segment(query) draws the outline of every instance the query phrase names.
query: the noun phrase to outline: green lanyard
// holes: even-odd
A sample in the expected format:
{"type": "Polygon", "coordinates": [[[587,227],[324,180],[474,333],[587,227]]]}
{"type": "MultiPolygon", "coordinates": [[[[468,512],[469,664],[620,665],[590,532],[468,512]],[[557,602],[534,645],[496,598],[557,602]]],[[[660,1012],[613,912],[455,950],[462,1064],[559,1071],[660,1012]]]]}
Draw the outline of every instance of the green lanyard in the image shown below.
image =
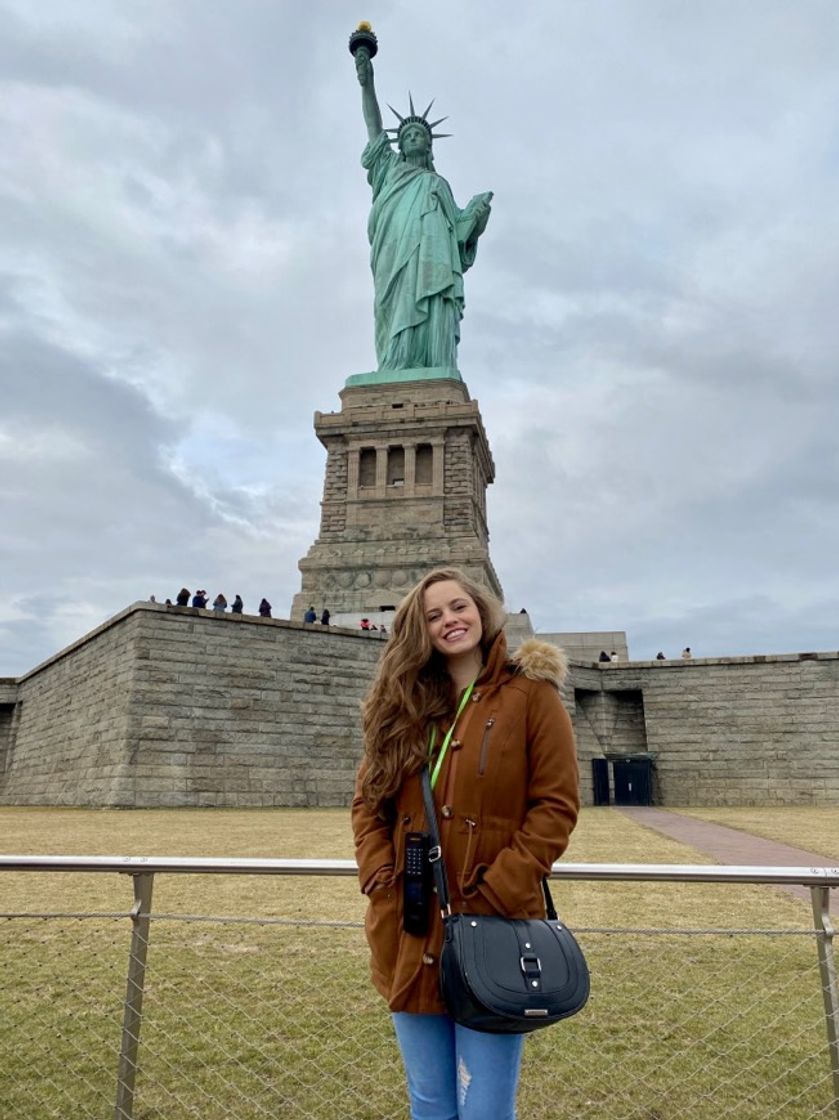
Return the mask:
{"type": "MultiPolygon", "coordinates": [[[[431,787],[434,788],[447,752],[454,731],[458,720],[473,691],[475,680],[469,684],[464,693],[456,713],[455,718],[444,739],[437,759],[430,776],[431,787]]],[[[432,726],[429,737],[429,758],[433,752],[436,741],[436,728],[432,726]]]]}

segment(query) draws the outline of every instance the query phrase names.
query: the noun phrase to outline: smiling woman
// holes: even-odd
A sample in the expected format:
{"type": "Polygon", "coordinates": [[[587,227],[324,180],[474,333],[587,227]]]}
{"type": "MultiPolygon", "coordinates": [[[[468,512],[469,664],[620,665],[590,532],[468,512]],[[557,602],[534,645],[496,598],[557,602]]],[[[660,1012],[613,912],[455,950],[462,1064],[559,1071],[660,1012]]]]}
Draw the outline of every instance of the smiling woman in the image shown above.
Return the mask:
{"type": "Polygon", "coordinates": [[[451,911],[515,917],[545,917],[541,881],[566,847],[578,813],[578,780],[573,731],[557,690],[565,671],[565,656],[556,648],[532,639],[509,657],[503,632],[504,608],[491,594],[454,568],[431,572],[407,594],[394,618],[392,634],[363,707],[365,755],[359,772],[352,814],[361,890],[369,898],[366,926],[374,985],[389,1004],[403,1057],[415,1117],[513,1118],[523,1035],[484,1034],[452,1021],[439,993],[438,972],[444,925],[427,889],[427,856],[414,863],[428,831],[419,774],[428,761],[441,830],[443,855],[451,890],[451,911]]]}
{"type": "Polygon", "coordinates": [[[447,671],[459,693],[477,676],[482,663],[481,643],[483,628],[480,612],[475,601],[456,580],[450,579],[431,584],[424,592],[423,600],[429,637],[433,648],[445,658],[447,671]]]}

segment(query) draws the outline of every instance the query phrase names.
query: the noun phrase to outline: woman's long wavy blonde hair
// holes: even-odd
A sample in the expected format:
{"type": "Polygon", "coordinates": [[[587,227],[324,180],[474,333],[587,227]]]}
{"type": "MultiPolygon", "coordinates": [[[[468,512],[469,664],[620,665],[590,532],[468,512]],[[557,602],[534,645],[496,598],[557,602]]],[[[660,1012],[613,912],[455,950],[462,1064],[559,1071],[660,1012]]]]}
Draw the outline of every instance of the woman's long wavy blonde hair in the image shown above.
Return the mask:
{"type": "Polygon", "coordinates": [[[476,604],[482,623],[481,649],[484,657],[504,625],[505,613],[502,604],[485,588],[477,584],[456,568],[441,568],[430,572],[403,599],[395,615],[389,640],[378,665],[376,677],[362,704],[362,722],[366,765],[361,792],[368,807],[382,813],[386,801],[395,795],[405,777],[418,771],[427,757],[428,724],[452,712],[451,681],[442,656],[432,648],[425,615],[424,594],[431,585],[445,581],[455,581],[476,604]]]}

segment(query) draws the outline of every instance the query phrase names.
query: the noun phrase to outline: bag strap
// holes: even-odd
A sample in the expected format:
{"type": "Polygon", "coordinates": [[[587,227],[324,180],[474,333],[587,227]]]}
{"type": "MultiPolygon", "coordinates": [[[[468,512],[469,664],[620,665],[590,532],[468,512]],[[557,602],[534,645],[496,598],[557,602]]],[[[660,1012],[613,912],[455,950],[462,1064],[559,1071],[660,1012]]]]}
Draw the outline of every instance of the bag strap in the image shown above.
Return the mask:
{"type": "Polygon", "coordinates": [[[446,870],[442,854],[436,809],[427,765],[422,768],[421,777],[422,788],[427,825],[431,840],[429,855],[442,918],[444,922],[451,916],[451,911],[446,870]]]}
{"type": "MultiPolygon", "coordinates": [[[[429,855],[442,918],[444,922],[451,917],[451,909],[446,869],[442,854],[437,815],[428,769],[425,765],[421,772],[421,780],[425,812],[431,843],[429,855]]],[[[549,920],[556,921],[558,917],[548,883],[548,877],[544,876],[541,883],[546,906],[546,915],[549,920]]]]}
{"type": "Polygon", "coordinates": [[[546,906],[546,916],[548,920],[557,921],[558,917],[550,890],[548,884],[548,877],[544,876],[542,880],[542,885],[546,906]]]}

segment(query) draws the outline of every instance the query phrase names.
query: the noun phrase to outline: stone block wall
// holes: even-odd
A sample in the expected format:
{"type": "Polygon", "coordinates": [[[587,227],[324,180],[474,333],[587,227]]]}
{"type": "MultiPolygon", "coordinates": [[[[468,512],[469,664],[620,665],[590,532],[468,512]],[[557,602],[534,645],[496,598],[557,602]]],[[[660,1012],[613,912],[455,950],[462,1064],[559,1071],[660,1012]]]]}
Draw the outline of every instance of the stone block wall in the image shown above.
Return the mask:
{"type": "Polygon", "coordinates": [[[374,636],[254,617],[136,604],[18,682],[19,723],[0,778],[0,803],[98,805],[137,807],[198,806],[347,805],[361,751],[358,706],[383,646],[374,636]]]}
{"type": "Polygon", "coordinates": [[[605,706],[606,740],[609,744],[610,753],[630,754],[648,751],[643,695],[642,690],[628,690],[613,692],[607,692],[603,694],[605,706]]]}
{"type": "MultiPolygon", "coordinates": [[[[376,634],[137,603],[17,681],[0,680],[0,804],[129,806],[317,806],[349,804],[360,747],[358,707],[384,645],[376,634]]],[[[592,803],[591,758],[645,750],[655,753],[658,802],[665,805],[783,805],[839,803],[839,653],[670,662],[573,663],[562,695],[576,728],[583,802],[592,803]]]]}
{"type": "MultiPolygon", "coordinates": [[[[476,533],[480,527],[476,523],[473,497],[474,486],[473,473],[476,468],[476,457],[472,454],[471,434],[467,428],[450,432],[445,444],[445,477],[446,481],[444,523],[446,531],[453,534],[464,535],[468,532],[476,533]]],[[[486,544],[487,534],[483,531],[479,538],[486,544]]]]}
{"type": "MultiPolygon", "coordinates": [[[[605,665],[598,670],[605,695],[626,690],[642,691],[646,749],[656,754],[657,788],[663,805],[823,805],[839,803],[839,653],[828,653],[605,665]]],[[[604,750],[613,750],[607,738],[604,750]]]]}
{"type": "Polygon", "coordinates": [[[562,647],[570,659],[582,662],[598,662],[600,652],[604,651],[608,654],[616,652],[620,661],[629,661],[629,655],[626,632],[620,631],[592,631],[590,632],[560,632],[539,634],[545,640],[562,647]]]}
{"type": "Polygon", "coordinates": [[[112,791],[122,769],[129,728],[128,702],[134,670],[139,622],[137,614],[128,609],[18,681],[17,699],[0,776],[0,804],[113,804],[112,791]]]}
{"type": "Polygon", "coordinates": [[[348,460],[346,444],[342,437],[324,439],[327,452],[327,456],[321,518],[321,535],[325,537],[343,532],[346,526],[346,499],[348,483],[348,460]]]}
{"type": "Polygon", "coordinates": [[[14,679],[0,678],[0,775],[4,773],[8,751],[10,746],[17,717],[18,710],[16,706],[18,695],[17,684],[14,679]]]}
{"type": "Polygon", "coordinates": [[[596,670],[585,665],[570,663],[568,675],[562,689],[562,698],[571,717],[575,732],[580,780],[580,792],[582,803],[586,805],[593,803],[593,784],[591,759],[603,756],[606,738],[604,734],[605,722],[604,711],[605,707],[600,677],[596,670]]]}

